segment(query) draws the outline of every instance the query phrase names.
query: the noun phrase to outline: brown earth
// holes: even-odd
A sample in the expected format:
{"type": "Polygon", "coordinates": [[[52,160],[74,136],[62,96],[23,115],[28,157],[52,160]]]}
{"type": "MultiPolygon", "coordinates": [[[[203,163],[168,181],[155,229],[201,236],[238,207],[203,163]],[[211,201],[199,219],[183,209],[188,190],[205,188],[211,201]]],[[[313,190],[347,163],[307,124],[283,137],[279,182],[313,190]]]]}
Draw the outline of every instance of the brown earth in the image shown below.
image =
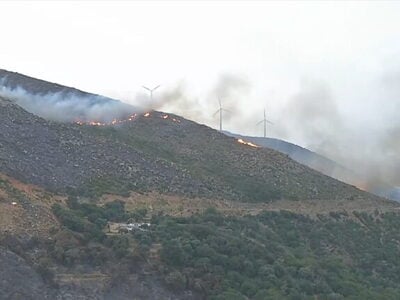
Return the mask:
{"type": "Polygon", "coordinates": [[[58,227],[59,223],[51,211],[51,206],[55,203],[64,201],[62,197],[51,194],[36,186],[23,183],[4,175],[0,174],[0,235],[4,234],[23,235],[44,237],[48,236],[49,229],[53,227],[58,227]]]}
{"type": "Polygon", "coordinates": [[[144,208],[148,210],[149,215],[165,214],[175,216],[189,216],[196,213],[200,213],[208,208],[212,207],[226,215],[255,215],[265,211],[277,211],[284,210],[302,214],[314,217],[319,214],[328,214],[331,212],[346,212],[350,213],[354,211],[373,212],[376,210],[380,212],[387,212],[392,211],[396,212],[400,210],[400,203],[395,202],[383,199],[373,199],[356,198],[349,200],[324,201],[318,200],[282,200],[269,203],[250,203],[217,199],[213,199],[193,198],[165,195],[155,192],[141,194],[132,192],[129,197],[122,197],[118,195],[104,195],[98,200],[100,205],[117,200],[125,201],[127,210],[131,210],[144,208]]]}

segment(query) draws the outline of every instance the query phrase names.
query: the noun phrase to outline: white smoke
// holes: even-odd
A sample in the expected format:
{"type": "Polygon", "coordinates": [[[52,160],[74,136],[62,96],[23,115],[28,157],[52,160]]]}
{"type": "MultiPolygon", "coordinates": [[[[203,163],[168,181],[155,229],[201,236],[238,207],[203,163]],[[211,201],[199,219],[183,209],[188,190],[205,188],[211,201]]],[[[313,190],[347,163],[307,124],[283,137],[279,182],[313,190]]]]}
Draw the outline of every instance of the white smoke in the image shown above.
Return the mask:
{"type": "MultiPolygon", "coordinates": [[[[398,156],[400,149],[400,121],[392,115],[397,113],[400,104],[390,108],[379,110],[381,121],[377,124],[371,122],[367,123],[356,116],[364,109],[361,104],[356,112],[350,109],[343,111],[343,105],[328,82],[308,79],[300,81],[298,90],[289,96],[285,104],[280,106],[272,117],[273,125],[269,126],[268,132],[274,136],[301,145],[326,157],[335,161],[349,170],[354,171],[355,177],[346,181],[368,190],[374,190],[379,187],[400,185],[398,174],[400,163],[398,156]]],[[[218,109],[218,96],[220,96],[224,107],[231,112],[224,115],[224,129],[238,133],[255,126],[256,122],[261,118],[262,107],[253,104],[248,100],[251,96],[251,84],[242,76],[223,74],[208,93],[208,98],[200,99],[181,83],[169,90],[160,91],[157,99],[149,107],[160,110],[167,110],[193,120],[218,128],[218,115],[213,117],[214,112],[218,109]],[[243,104],[246,100],[250,104],[243,110],[243,104]]],[[[384,91],[377,90],[377,97],[390,100],[389,103],[400,103],[392,100],[400,95],[398,85],[400,76],[393,76],[385,75],[383,84],[384,91]]],[[[330,175],[340,179],[349,177],[340,168],[331,171],[330,175]]],[[[146,97],[137,97],[149,101],[146,97]]]]}
{"type": "Polygon", "coordinates": [[[70,122],[81,121],[86,122],[90,121],[103,122],[110,122],[114,119],[119,119],[140,111],[135,107],[106,97],[95,95],[82,95],[73,92],[65,91],[53,93],[37,94],[31,94],[21,87],[11,88],[4,86],[0,81],[0,96],[11,100],[26,110],[45,119],[62,122],[70,122]]]}
{"type": "Polygon", "coordinates": [[[229,73],[224,73],[219,75],[215,83],[209,91],[203,91],[203,95],[195,95],[183,80],[174,85],[166,87],[162,86],[155,93],[151,102],[149,95],[143,92],[139,92],[135,97],[120,97],[128,103],[132,103],[136,106],[145,108],[146,111],[151,110],[158,110],[173,113],[202,124],[207,124],[215,128],[219,128],[219,114],[214,114],[219,108],[219,99],[224,110],[223,117],[223,121],[224,129],[232,128],[232,125],[242,124],[246,127],[248,118],[243,118],[243,110],[241,106],[241,102],[248,97],[251,91],[251,85],[246,76],[229,73]]]}

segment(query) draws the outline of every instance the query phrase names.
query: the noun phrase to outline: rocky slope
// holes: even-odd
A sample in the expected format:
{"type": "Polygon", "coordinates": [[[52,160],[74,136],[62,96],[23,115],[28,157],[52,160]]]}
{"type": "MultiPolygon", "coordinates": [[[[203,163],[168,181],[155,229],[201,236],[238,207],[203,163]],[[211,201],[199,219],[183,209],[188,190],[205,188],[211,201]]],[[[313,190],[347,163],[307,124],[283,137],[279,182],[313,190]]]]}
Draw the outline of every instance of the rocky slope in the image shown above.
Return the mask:
{"type": "Polygon", "coordinates": [[[197,192],[196,187],[203,184],[194,181],[190,178],[185,179],[184,174],[168,162],[155,158],[150,160],[139,150],[132,149],[121,143],[98,136],[77,125],[48,122],[25,111],[16,105],[6,100],[0,100],[1,109],[0,113],[2,117],[0,139],[0,170],[5,173],[23,181],[39,185],[52,190],[65,191],[67,187],[74,188],[80,187],[84,183],[97,178],[120,177],[132,183],[132,189],[139,185],[152,189],[161,184],[174,186],[173,181],[180,180],[185,182],[187,186],[191,186],[197,192]]]}
{"type": "Polygon", "coordinates": [[[375,183],[373,187],[370,187],[368,183],[369,179],[365,176],[348,169],[336,162],[317,153],[307,149],[280,139],[249,136],[244,136],[225,131],[224,133],[229,136],[244,139],[262,147],[273,149],[287,155],[294,160],[328,176],[332,177],[343,182],[356,186],[376,195],[397,201],[400,201],[400,195],[397,188],[390,185],[384,182],[375,183]]]}
{"type": "Polygon", "coordinates": [[[224,133],[230,136],[244,139],[262,147],[270,148],[288,155],[291,158],[296,161],[320,172],[326,175],[355,186],[363,186],[364,180],[360,174],[357,174],[332,160],[312,151],[294,144],[279,139],[248,136],[244,136],[225,131],[224,133]]]}
{"type": "Polygon", "coordinates": [[[292,160],[285,155],[273,150],[256,148],[238,143],[236,139],[228,137],[205,126],[174,116],[170,116],[157,112],[152,112],[146,117],[142,115],[137,116],[135,120],[112,126],[95,126],[58,123],[47,121],[27,112],[15,104],[5,99],[1,99],[0,124],[0,171],[6,174],[26,182],[33,183],[53,191],[64,192],[68,190],[89,190],[93,196],[108,192],[137,190],[138,191],[155,190],[166,193],[209,198],[211,197],[261,202],[283,199],[326,199],[364,197],[372,197],[370,195],[319,173],[292,160]]]}

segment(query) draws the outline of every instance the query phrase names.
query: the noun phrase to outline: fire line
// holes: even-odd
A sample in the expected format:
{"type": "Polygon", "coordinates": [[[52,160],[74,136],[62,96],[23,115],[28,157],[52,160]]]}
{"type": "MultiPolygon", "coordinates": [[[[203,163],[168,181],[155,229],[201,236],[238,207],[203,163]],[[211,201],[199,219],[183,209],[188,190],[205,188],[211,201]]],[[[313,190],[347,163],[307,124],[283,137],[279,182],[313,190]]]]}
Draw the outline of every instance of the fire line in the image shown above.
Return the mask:
{"type": "Polygon", "coordinates": [[[250,142],[245,141],[242,139],[238,139],[237,141],[242,144],[250,146],[255,148],[259,148],[260,146],[257,145],[250,142]]]}
{"type": "MultiPolygon", "coordinates": [[[[87,121],[83,121],[79,120],[75,122],[75,124],[80,125],[99,126],[107,126],[121,124],[129,121],[133,121],[136,119],[137,115],[136,113],[131,115],[126,119],[114,119],[110,122],[87,121]]],[[[174,118],[170,118],[168,114],[164,114],[159,117],[163,119],[168,119],[176,123],[182,122],[178,119],[174,118]]],[[[151,117],[150,112],[148,112],[143,115],[143,117],[151,117]]]]}

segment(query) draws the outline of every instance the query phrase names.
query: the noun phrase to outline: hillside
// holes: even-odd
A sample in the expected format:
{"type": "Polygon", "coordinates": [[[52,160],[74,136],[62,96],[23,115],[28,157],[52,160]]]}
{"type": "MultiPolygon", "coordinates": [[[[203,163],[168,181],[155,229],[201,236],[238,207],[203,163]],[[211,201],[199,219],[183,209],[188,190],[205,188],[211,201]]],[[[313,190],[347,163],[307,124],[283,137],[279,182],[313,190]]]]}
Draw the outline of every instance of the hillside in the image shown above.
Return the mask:
{"type": "Polygon", "coordinates": [[[142,258],[137,258],[133,275],[124,280],[118,279],[118,273],[127,271],[117,264],[119,259],[107,251],[107,262],[111,265],[104,265],[101,269],[99,263],[82,262],[81,269],[77,268],[78,262],[64,265],[60,260],[72,255],[79,255],[79,251],[91,256],[106,250],[100,243],[87,243],[81,235],[67,229],[63,230],[52,208],[56,204],[65,204],[66,197],[55,195],[36,186],[22,183],[12,178],[0,174],[0,299],[129,299],[133,296],[142,299],[197,299],[180,293],[174,293],[165,288],[161,278],[156,274],[143,270],[146,266],[142,258]],[[69,251],[72,245],[78,252],[69,251]],[[118,285],[114,280],[121,280],[118,285]]]}
{"type": "Polygon", "coordinates": [[[244,136],[225,131],[225,134],[232,137],[241,138],[260,146],[276,150],[287,155],[294,160],[328,176],[363,189],[378,196],[398,201],[400,200],[398,189],[383,182],[375,183],[373,187],[369,186],[367,177],[361,174],[358,174],[353,171],[348,169],[334,161],[317,153],[289,142],[278,139],[249,136],[244,136]]]}
{"type": "MultiPolygon", "coordinates": [[[[110,123],[62,122],[49,121],[23,109],[15,98],[0,97],[0,299],[266,299],[399,299],[400,293],[398,288],[400,231],[399,204],[372,195],[313,170],[272,149],[251,146],[210,128],[174,115],[153,111],[145,113],[125,112],[131,117],[110,123]]],[[[46,95],[64,87],[24,77],[26,87],[32,84],[31,93],[39,91],[46,95]]]]}
{"type": "MultiPolygon", "coordinates": [[[[107,184],[113,181],[109,188],[116,183],[123,186],[125,191],[145,189],[205,197],[235,198],[250,201],[269,201],[279,199],[329,199],[334,195],[343,198],[368,195],[294,162],[278,152],[267,149],[255,149],[238,143],[211,129],[176,116],[153,112],[147,118],[142,114],[135,114],[133,107],[126,106],[126,115],[133,115],[135,120],[119,123],[114,126],[82,126],[50,122],[33,115],[6,101],[2,101],[2,118],[0,142],[3,140],[2,156],[12,158],[4,161],[0,170],[19,179],[34,183],[52,190],[78,189],[89,186],[99,189],[98,193],[106,192],[107,184]],[[17,135],[23,131],[23,140],[17,135]]],[[[41,94],[46,96],[41,101],[47,101],[54,94],[62,93],[79,95],[81,104],[92,106],[93,94],[8,71],[0,70],[1,87],[12,90],[21,89],[32,95],[41,94]]],[[[300,151],[292,145],[288,146],[276,141],[268,140],[263,141],[256,138],[258,143],[264,143],[323,173],[334,177],[336,171],[344,176],[336,176],[341,180],[352,183],[357,180],[355,175],[331,161],[307,151],[300,151]]],[[[107,101],[112,99],[101,99],[107,101]]]]}
{"type": "Polygon", "coordinates": [[[321,174],[292,160],[278,151],[250,147],[209,128],[175,116],[170,116],[157,112],[150,113],[148,117],[139,114],[135,120],[113,126],[93,126],[50,122],[33,115],[7,100],[2,99],[0,115],[2,121],[0,125],[1,160],[0,171],[23,181],[35,184],[54,191],[60,192],[85,190],[88,196],[97,196],[107,192],[127,193],[131,190],[138,191],[155,190],[161,192],[189,196],[221,198],[243,200],[249,202],[266,202],[281,199],[315,199],[332,200],[338,198],[350,199],[357,197],[369,198],[371,195],[321,174]]]}
{"type": "Polygon", "coordinates": [[[132,113],[137,111],[137,108],[114,99],[82,91],[78,89],[69,87],[46,81],[34,78],[18,73],[0,69],[0,96],[11,99],[20,106],[32,113],[50,120],[66,122],[82,121],[85,122],[93,121],[98,122],[111,122],[116,119],[129,117],[132,113]]]}
{"type": "Polygon", "coordinates": [[[244,136],[228,132],[224,132],[226,135],[244,139],[262,147],[270,148],[288,155],[291,158],[296,161],[320,172],[326,175],[355,186],[363,186],[364,180],[361,175],[355,173],[341,165],[319,154],[294,144],[279,139],[248,136],[244,136]]]}
{"type": "Polygon", "coordinates": [[[93,95],[93,94],[82,91],[78,89],[64,86],[59,84],[46,81],[28,76],[15,72],[8,71],[0,68],[0,75],[1,85],[6,88],[13,89],[22,88],[27,92],[31,94],[68,93],[75,94],[81,97],[85,97],[93,95]]]}
{"type": "Polygon", "coordinates": [[[211,207],[203,212],[180,217],[164,215],[153,215],[150,220],[152,226],[146,231],[136,231],[125,234],[109,234],[104,227],[106,221],[125,222],[129,219],[141,220],[146,212],[140,209],[124,210],[124,205],[117,201],[109,202],[101,206],[54,195],[39,188],[2,176],[0,187],[0,209],[1,213],[0,242],[0,299],[126,299],[244,299],[310,299],[315,297],[330,299],[397,299],[400,294],[397,283],[400,269],[398,254],[400,218],[396,210],[383,207],[367,213],[361,212],[332,211],[312,217],[286,211],[271,211],[267,208],[253,216],[226,216],[211,207]]]}

